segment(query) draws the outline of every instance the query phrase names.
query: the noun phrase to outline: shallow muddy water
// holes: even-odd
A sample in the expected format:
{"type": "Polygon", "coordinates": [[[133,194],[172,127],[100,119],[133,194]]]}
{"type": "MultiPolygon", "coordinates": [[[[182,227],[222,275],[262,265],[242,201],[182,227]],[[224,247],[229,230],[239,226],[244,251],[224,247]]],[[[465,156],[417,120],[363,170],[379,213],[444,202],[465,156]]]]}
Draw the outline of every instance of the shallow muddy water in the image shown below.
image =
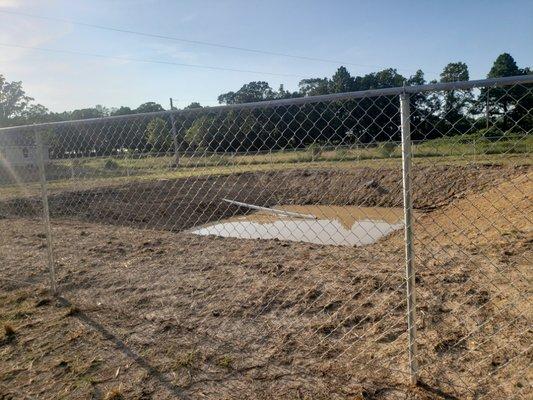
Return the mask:
{"type": "Polygon", "coordinates": [[[340,206],[277,206],[275,209],[315,216],[316,219],[299,218],[265,212],[261,211],[242,216],[238,216],[214,223],[194,228],[189,232],[199,235],[215,235],[223,237],[230,237],[250,239],[274,239],[335,245],[356,246],[370,244],[393,231],[403,227],[403,210],[399,208],[340,206]]]}

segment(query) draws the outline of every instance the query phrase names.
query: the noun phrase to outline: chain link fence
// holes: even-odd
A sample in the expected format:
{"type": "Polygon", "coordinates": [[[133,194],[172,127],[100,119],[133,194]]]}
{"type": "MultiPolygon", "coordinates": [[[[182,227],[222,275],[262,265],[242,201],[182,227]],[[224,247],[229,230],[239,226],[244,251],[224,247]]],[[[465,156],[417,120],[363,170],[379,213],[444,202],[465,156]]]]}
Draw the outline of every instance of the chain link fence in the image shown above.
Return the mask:
{"type": "Polygon", "coordinates": [[[531,355],[531,160],[533,117],[533,76],[523,76],[479,81],[446,83],[215,107],[6,128],[0,130],[1,169],[0,202],[3,230],[0,288],[7,293],[33,284],[48,287],[119,336],[128,336],[128,345],[140,352],[156,376],[177,396],[225,396],[264,393],[279,396],[394,398],[408,394],[438,398],[526,398],[532,394],[528,371],[531,355]]]}

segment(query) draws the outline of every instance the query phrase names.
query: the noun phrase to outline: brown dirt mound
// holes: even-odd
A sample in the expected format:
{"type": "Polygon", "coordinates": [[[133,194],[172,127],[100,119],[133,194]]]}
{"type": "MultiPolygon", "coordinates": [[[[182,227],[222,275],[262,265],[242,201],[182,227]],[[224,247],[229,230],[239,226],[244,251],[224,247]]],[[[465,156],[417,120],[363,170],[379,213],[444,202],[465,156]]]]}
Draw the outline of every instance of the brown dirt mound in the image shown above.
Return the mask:
{"type": "MultiPolygon", "coordinates": [[[[394,207],[402,205],[402,177],[400,168],[375,169],[366,167],[346,170],[321,169],[315,170],[295,170],[238,174],[136,183],[118,187],[60,192],[50,196],[50,209],[53,217],[65,217],[112,224],[179,231],[249,211],[226,203],[221,200],[227,198],[268,207],[278,204],[321,204],[394,207]]],[[[497,182],[522,173],[528,167],[503,167],[491,165],[443,166],[421,166],[413,168],[413,199],[415,208],[425,210],[441,207],[462,196],[482,189],[497,182]]],[[[34,198],[0,202],[0,214],[11,215],[34,215],[40,208],[40,199],[34,198]]]]}
{"type": "Polygon", "coordinates": [[[524,371],[529,362],[533,337],[529,328],[533,319],[531,304],[531,292],[533,248],[532,196],[533,192],[532,172],[526,172],[511,179],[497,183],[486,190],[470,194],[440,209],[418,217],[415,226],[416,239],[415,244],[419,277],[424,283],[420,291],[420,309],[423,320],[428,320],[428,329],[421,342],[432,347],[446,359],[452,351],[462,354],[445,367],[442,359],[437,359],[427,370],[444,381],[453,380],[454,372],[443,373],[447,368],[467,372],[474,380],[462,378],[467,387],[476,387],[475,379],[489,381],[496,386],[490,394],[478,387],[477,392],[481,398],[522,398],[520,388],[525,383],[516,378],[522,376],[528,379],[524,371]],[[475,364],[466,367],[461,361],[468,360],[475,364]],[[450,287],[455,285],[459,292],[450,291],[450,287]],[[436,309],[444,312],[435,314],[436,309]],[[475,308],[469,310],[467,304],[475,308]]]}
{"type": "Polygon", "coordinates": [[[442,245],[452,240],[456,244],[464,246],[478,243],[483,244],[492,243],[502,236],[517,234],[530,235],[532,228],[533,204],[532,200],[533,190],[533,173],[528,172],[496,185],[488,190],[470,194],[464,198],[457,200],[440,210],[419,221],[420,224],[425,226],[421,233],[430,236],[442,245]]]}

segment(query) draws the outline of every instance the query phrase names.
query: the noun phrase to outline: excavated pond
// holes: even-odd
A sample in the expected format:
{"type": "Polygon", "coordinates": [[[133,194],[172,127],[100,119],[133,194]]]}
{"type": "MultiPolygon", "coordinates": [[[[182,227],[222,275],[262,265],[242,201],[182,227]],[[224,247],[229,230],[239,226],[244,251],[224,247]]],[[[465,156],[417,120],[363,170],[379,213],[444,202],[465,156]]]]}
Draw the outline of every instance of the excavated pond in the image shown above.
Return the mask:
{"type": "Polygon", "coordinates": [[[286,211],[314,217],[301,218],[263,211],[237,216],[215,223],[193,228],[190,232],[199,235],[211,235],[249,239],[275,239],[322,244],[352,246],[358,246],[370,244],[393,231],[403,227],[403,210],[399,208],[342,206],[298,206],[292,205],[290,206],[276,206],[276,210],[286,211]]]}

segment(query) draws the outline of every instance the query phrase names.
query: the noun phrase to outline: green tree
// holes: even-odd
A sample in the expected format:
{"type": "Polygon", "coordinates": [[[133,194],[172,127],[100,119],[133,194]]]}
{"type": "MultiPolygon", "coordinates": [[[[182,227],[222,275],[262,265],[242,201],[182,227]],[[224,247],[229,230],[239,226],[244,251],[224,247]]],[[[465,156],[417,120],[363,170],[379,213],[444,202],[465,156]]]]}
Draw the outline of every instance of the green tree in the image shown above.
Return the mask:
{"type": "MultiPolygon", "coordinates": [[[[431,100],[431,96],[424,92],[420,92],[418,93],[413,93],[409,96],[411,108],[411,116],[412,126],[411,130],[412,138],[416,140],[430,139],[439,136],[433,127],[438,123],[438,119],[435,114],[438,109],[431,100]]],[[[409,78],[406,83],[409,86],[415,86],[424,85],[426,81],[422,70],[417,70],[416,73],[409,78]]]]}
{"type": "Polygon", "coordinates": [[[111,110],[110,115],[114,116],[127,115],[133,114],[136,112],[129,107],[125,106],[121,106],[121,107],[114,109],[111,110]]]}
{"type": "Polygon", "coordinates": [[[101,118],[105,116],[104,112],[103,112],[102,108],[93,107],[93,108],[76,109],[71,112],[70,113],[70,117],[69,119],[73,120],[77,120],[97,118],[101,118]]]}
{"type": "Polygon", "coordinates": [[[218,102],[222,104],[235,104],[255,102],[275,99],[276,97],[275,93],[266,81],[255,81],[244,85],[236,92],[231,91],[218,96],[218,102]]]}
{"type": "Polygon", "coordinates": [[[188,145],[190,149],[203,151],[208,150],[211,143],[213,143],[216,135],[221,131],[214,128],[215,122],[215,117],[205,115],[196,119],[193,123],[187,130],[185,136],[185,141],[188,145]]]}
{"type": "MultiPolygon", "coordinates": [[[[371,98],[363,98],[357,101],[351,112],[351,116],[354,120],[353,131],[358,140],[365,143],[372,142],[378,142],[390,140],[398,140],[400,133],[398,128],[400,123],[398,110],[399,106],[398,96],[387,97],[383,96],[371,98]]],[[[388,88],[403,85],[406,79],[393,68],[390,68],[379,71],[354,78],[354,90],[364,90],[388,88]]]]}
{"type": "Polygon", "coordinates": [[[203,108],[199,102],[192,102],[187,106],[183,108],[185,109],[192,109],[203,108]]]}
{"type": "MultiPolygon", "coordinates": [[[[442,101],[440,102],[442,123],[438,127],[440,132],[444,134],[451,135],[458,133],[464,133],[471,127],[472,123],[467,114],[467,109],[472,105],[474,98],[471,90],[449,90],[444,93],[442,101]]],[[[440,82],[445,83],[469,80],[469,75],[468,66],[463,62],[452,62],[445,66],[440,76],[440,82]]]]}
{"type": "Polygon", "coordinates": [[[468,66],[463,62],[453,62],[446,65],[440,75],[440,82],[448,82],[465,81],[469,81],[469,75],[468,66]]]}
{"type": "Polygon", "coordinates": [[[10,124],[10,120],[15,118],[20,117],[33,98],[27,96],[22,86],[22,82],[8,82],[3,75],[0,75],[0,126],[5,126],[10,124]]]}
{"type": "Polygon", "coordinates": [[[354,90],[355,83],[353,78],[344,66],[340,66],[337,70],[329,83],[329,93],[342,93],[352,91],[354,90]]]}
{"type": "Polygon", "coordinates": [[[492,66],[486,78],[492,78],[512,76],[522,75],[522,71],[518,67],[513,57],[508,53],[502,53],[497,57],[492,66]]]}
{"type": "Polygon", "coordinates": [[[144,113],[157,112],[164,111],[164,109],[160,104],[153,102],[147,102],[142,104],[134,111],[137,113],[144,113]]]}
{"type": "MultiPolygon", "coordinates": [[[[503,87],[483,88],[478,99],[479,110],[486,110],[488,104],[488,109],[489,125],[493,117],[499,118],[499,126],[504,132],[512,128],[513,123],[522,122],[522,116],[529,114],[527,111],[532,103],[532,94],[522,84],[510,87],[503,87]]],[[[528,73],[528,69],[520,69],[511,55],[507,53],[502,53],[495,60],[486,78],[494,78],[523,75],[528,73]]]]}
{"type": "Polygon", "coordinates": [[[49,115],[49,110],[44,106],[40,104],[31,104],[26,107],[22,113],[23,123],[28,124],[47,122],[49,115]]]}
{"type": "Polygon", "coordinates": [[[171,132],[165,120],[161,118],[153,118],[148,124],[146,128],[146,139],[150,147],[152,152],[166,152],[170,151],[173,142],[171,132]]]}
{"type": "Polygon", "coordinates": [[[329,93],[329,78],[310,78],[308,79],[304,79],[299,82],[299,91],[300,95],[305,96],[309,96],[324,95],[329,93]]]}
{"type": "Polygon", "coordinates": [[[187,130],[184,137],[185,141],[191,150],[220,152],[223,151],[248,151],[260,147],[260,142],[264,139],[260,137],[261,133],[271,134],[271,132],[266,132],[256,114],[251,110],[242,110],[240,111],[231,111],[227,113],[214,115],[204,115],[197,118],[187,130]]]}
{"type": "Polygon", "coordinates": [[[105,117],[110,115],[110,110],[106,107],[102,105],[98,104],[93,108],[103,117],[105,117]]]}

